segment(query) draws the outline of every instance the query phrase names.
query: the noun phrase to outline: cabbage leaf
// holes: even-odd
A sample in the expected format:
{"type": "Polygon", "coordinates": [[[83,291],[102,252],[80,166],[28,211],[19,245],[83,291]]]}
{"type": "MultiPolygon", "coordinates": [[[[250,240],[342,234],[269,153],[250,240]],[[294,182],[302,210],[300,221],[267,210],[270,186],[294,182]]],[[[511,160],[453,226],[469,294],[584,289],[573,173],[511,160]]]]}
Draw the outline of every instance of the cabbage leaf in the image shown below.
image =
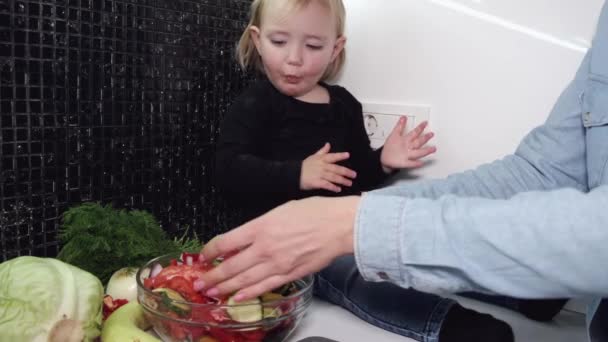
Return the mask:
{"type": "Polygon", "coordinates": [[[21,256],[0,264],[0,341],[93,341],[100,333],[102,314],[103,287],[99,279],[85,271],[56,259],[21,256]]]}

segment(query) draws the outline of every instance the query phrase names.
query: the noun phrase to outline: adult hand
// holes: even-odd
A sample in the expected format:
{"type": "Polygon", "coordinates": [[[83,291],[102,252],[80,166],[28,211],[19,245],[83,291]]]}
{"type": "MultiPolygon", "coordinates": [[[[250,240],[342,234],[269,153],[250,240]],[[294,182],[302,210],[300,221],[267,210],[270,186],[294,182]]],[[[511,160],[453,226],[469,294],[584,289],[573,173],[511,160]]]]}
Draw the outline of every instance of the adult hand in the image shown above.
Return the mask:
{"type": "Polygon", "coordinates": [[[358,196],[336,198],[313,197],[301,200],[288,202],[245,224],[208,242],[200,253],[203,260],[212,260],[219,256],[228,254],[235,251],[240,251],[204,274],[195,284],[198,289],[204,288],[210,297],[239,291],[234,298],[238,301],[255,297],[289,282],[320,270],[326,266],[338,256],[352,253],[354,249],[353,242],[354,221],[359,201],[358,196]]]}
{"type": "Polygon", "coordinates": [[[338,162],[349,158],[349,152],[335,153],[329,153],[331,146],[327,142],[321,149],[314,154],[308,157],[303,161],[300,179],[300,188],[304,190],[323,189],[337,193],[341,191],[341,186],[352,186],[352,181],[356,176],[356,172],[348,168],[335,164],[338,162]]]}
{"type": "Polygon", "coordinates": [[[435,135],[431,132],[423,133],[429,122],[423,122],[406,134],[403,134],[407,123],[407,117],[403,116],[397,123],[388,137],[384,145],[381,156],[381,162],[385,171],[389,172],[395,169],[416,168],[425,164],[420,159],[436,151],[436,148],[432,146],[426,146],[427,142],[435,135]]]}

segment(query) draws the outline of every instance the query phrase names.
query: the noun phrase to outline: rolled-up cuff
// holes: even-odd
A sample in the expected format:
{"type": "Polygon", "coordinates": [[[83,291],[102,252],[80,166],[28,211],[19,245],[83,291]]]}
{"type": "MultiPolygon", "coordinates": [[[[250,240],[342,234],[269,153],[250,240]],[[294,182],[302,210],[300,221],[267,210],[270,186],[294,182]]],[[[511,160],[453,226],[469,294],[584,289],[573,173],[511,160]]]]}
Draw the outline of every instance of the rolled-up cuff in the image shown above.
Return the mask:
{"type": "Polygon", "coordinates": [[[401,283],[400,241],[402,222],[402,217],[407,199],[400,197],[375,195],[367,193],[362,196],[355,221],[354,240],[355,259],[361,275],[368,281],[390,281],[396,283],[401,283]]]}

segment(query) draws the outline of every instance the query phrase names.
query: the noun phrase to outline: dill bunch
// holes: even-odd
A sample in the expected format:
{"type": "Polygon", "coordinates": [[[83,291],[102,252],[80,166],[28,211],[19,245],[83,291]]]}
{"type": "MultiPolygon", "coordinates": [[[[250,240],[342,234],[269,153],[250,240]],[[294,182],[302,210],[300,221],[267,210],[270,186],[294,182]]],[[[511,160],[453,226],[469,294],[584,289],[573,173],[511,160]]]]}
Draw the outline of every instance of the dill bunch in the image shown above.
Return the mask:
{"type": "Polygon", "coordinates": [[[202,245],[196,237],[192,239],[186,238],[186,234],[180,238],[170,239],[152,214],[141,210],[133,210],[129,211],[114,209],[109,205],[103,206],[97,203],[85,203],[69,209],[63,214],[59,237],[62,247],[57,258],[96,275],[105,284],[116,270],[125,267],[139,267],[151,259],[168,253],[191,252],[199,251],[202,245]]]}

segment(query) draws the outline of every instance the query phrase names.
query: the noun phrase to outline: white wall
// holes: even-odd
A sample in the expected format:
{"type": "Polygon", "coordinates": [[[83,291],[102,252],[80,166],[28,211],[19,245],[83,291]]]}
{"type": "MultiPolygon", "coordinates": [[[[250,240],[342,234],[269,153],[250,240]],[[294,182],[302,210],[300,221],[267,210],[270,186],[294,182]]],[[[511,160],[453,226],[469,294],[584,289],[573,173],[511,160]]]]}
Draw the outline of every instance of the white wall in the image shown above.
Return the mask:
{"type": "Polygon", "coordinates": [[[522,137],[533,127],[543,122],[559,94],[572,78],[590,42],[603,0],[344,0],[347,8],[347,63],[339,83],[347,88],[362,102],[427,104],[431,106],[431,122],[436,133],[435,144],[439,148],[432,164],[417,173],[423,177],[440,177],[456,171],[464,170],[501,157],[513,151],[522,137]]]}

